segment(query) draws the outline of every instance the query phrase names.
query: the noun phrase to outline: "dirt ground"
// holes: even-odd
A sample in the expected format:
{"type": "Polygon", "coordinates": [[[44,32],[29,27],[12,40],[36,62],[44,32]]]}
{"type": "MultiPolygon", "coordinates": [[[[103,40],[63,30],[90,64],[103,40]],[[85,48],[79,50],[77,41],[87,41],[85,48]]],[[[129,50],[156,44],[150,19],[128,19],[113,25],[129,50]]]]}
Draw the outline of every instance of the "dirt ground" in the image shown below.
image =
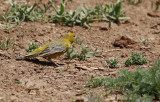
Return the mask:
{"type": "MultiPolygon", "coordinates": [[[[160,59],[160,10],[156,11],[152,7],[152,1],[155,2],[155,0],[142,0],[142,3],[135,5],[128,4],[127,2],[123,2],[123,8],[126,12],[126,16],[130,17],[130,19],[124,21],[119,25],[113,23],[112,28],[108,28],[108,24],[104,22],[96,22],[91,25],[91,29],[87,29],[79,26],[69,27],[58,25],[51,23],[45,23],[44,21],[30,22],[23,22],[21,26],[17,26],[7,31],[0,28],[0,40],[2,40],[6,37],[11,38],[15,45],[13,49],[11,48],[6,51],[0,51],[0,102],[70,102],[74,101],[78,99],[82,99],[93,94],[96,94],[103,98],[106,102],[110,100],[114,100],[114,97],[104,97],[104,92],[105,92],[103,88],[96,88],[90,89],[84,85],[88,81],[90,76],[98,77],[99,76],[115,76],[119,69],[125,69],[134,70],[138,68],[138,66],[125,67],[124,63],[127,58],[134,52],[138,52],[146,56],[148,60],[148,64],[142,65],[142,67],[146,68],[152,65],[156,59],[160,59]],[[75,33],[80,37],[84,39],[84,44],[88,47],[93,46],[101,51],[102,55],[91,58],[88,58],[84,61],[78,61],[77,59],[69,60],[63,59],[66,57],[64,56],[52,60],[57,63],[65,65],[58,67],[54,66],[49,62],[42,58],[35,59],[30,61],[22,60],[18,61],[14,59],[21,54],[25,54],[27,49],[31,42],[41,45],[60,37],[69,33],[75,33]],[[108,68],[108,59],[111,57],[118,58],[120,66],[116,69],[112,69],[108,68]],[[145,39],[149,42],[145,45],[140,41],[140,37],[145,39]],[[17,84],[16,80],[20,80],[23,83],[17,84]],[[114,46],[115,42],[118,47],[114,46]],[[81,91],[86,90],[88,91],[81,91]]],[[[93,7],[96,5],[100,5],[106,3],[116,2],[116,0],[73,0],[67,3],[67,9],[74,9],[83,4],[93,7]]],[[[4,11],[8,8],[9,4],[7,0],[0,0],[0,14],[4,13],[4,11]]]]}

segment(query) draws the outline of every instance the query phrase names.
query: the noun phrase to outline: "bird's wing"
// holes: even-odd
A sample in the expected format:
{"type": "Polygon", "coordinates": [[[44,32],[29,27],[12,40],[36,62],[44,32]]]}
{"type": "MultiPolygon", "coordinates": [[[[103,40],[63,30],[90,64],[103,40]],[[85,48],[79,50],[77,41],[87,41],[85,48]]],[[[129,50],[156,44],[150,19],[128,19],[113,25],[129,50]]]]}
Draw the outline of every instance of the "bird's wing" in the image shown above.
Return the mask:
{"type": "Polygon", "coordinates": [[[29,53],[23,56],[25,57],[32,58],[30,57],[35,57],[39,56],[39,54],[49,46],[50,46],[50,43],[48,43],[40,47],[29,53]]]}
{"type": "Polygon", "coordinates": [[[48,56],[62,52],[65,52],[66,51],[66,47],[61,45],[57,46],[58,45],[51,45],[49,46],[43,50],[43,51],[39,53],[39,56],[44,57],[48,56]]]}

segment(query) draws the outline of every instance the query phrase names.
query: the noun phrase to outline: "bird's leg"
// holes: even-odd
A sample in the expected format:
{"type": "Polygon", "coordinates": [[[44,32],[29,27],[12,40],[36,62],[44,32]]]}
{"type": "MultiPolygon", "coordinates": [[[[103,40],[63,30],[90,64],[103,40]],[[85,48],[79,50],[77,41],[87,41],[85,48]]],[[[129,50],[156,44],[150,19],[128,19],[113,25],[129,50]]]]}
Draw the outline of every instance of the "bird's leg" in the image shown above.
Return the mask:
{"type": "Polygon", "coordinates": [[[53,62],[51,58],[44,58],[46,59],[50,62],[54,63],[52,64],[58,67],[60,67],[60,65],[54,62],[53,62]]]}
{"type": "Polygon", "coordinates": [[[45,59],[46,59],[50,62],[52,62],[51,58],[45,57],[45,59]]]}

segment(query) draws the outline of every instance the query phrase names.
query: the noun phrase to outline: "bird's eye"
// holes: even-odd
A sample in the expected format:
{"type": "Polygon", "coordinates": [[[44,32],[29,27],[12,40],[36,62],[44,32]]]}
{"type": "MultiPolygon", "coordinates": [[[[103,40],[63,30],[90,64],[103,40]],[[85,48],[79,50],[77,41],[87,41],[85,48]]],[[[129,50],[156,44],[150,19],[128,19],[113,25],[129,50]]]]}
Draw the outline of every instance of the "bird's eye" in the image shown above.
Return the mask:
{"type": "Polygon", "coordinates": [[[75,37],[74,35],[73,37],[75,37]]]}

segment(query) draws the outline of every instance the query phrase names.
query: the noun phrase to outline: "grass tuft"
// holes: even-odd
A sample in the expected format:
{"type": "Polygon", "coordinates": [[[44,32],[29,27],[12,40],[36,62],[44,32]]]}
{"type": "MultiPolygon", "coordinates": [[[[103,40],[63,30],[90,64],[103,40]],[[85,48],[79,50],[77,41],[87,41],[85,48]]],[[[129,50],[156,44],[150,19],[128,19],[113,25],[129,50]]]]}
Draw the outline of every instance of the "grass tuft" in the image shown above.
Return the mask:
{"type": "Polygon", "coordinates": [[[36,3],[33,4],[35,5],[29,6],[28,3],[24,4],[19,4],[15,2],[11,1],[13,0],[8,0],[11,6],[11,9],[6,11],[5,14],[1,15],[0,18],[1,20],[6,21],[10,23],[15,23],[19,25],[22,23],[20,22],[27,21],[35,21],[37,20],[44,15],[44,13],[49,9],[44,3],[44,8],[45,8],[44,10],[36,3]]]}
{"type": "Polygon", "coordinates": [[[27,52],[31,52],[38,48],[39,46],[37,44],[31,43],[28,49],[26,49],[27,52]]]}
{"type": "Polygon", "coordinates": [[[118,59],[109,58],[109,67],[112,68],[116,68],[118,65],[118,59]]]}
{"type": "Polygon", "coordinates": [[[120,70],[120,72],[121,76],[113,77],[109,77],[105,78],[103,77],[95,78],[91,77],[89,82],[87,84],[88,87],[97,87],[104,86],[106,89],[106,91],[111,90],[111,92],[119,92],[123,93],[123,94],[126,98],[125,97],[124,101],[129,102],[150,102],[154,100],[159,100],[160,98],[160,60],[157,60],[154,65],[148,70],[147,70],[140,68],[136,71],[135,72],[131,72],[127,70],[120,70]]]}
{"type": "Polygon", "coordinates": [[[139,53],[131,53],[133,54],[129,57],[131,58],[128,58],[125,62],[126,67],[133,65],[142,65],[147,63],[147,60],[144,55],[142,55],[139,53]]]}
{"type": "Polygon", "coordinates": [[[7,50],[9,47],[10,46],[14,45],[13,44],[12,40],[10,38],[6,38],[6,41],[5,42],[1,42],[0,40],[0,50],[7,50]]]}

